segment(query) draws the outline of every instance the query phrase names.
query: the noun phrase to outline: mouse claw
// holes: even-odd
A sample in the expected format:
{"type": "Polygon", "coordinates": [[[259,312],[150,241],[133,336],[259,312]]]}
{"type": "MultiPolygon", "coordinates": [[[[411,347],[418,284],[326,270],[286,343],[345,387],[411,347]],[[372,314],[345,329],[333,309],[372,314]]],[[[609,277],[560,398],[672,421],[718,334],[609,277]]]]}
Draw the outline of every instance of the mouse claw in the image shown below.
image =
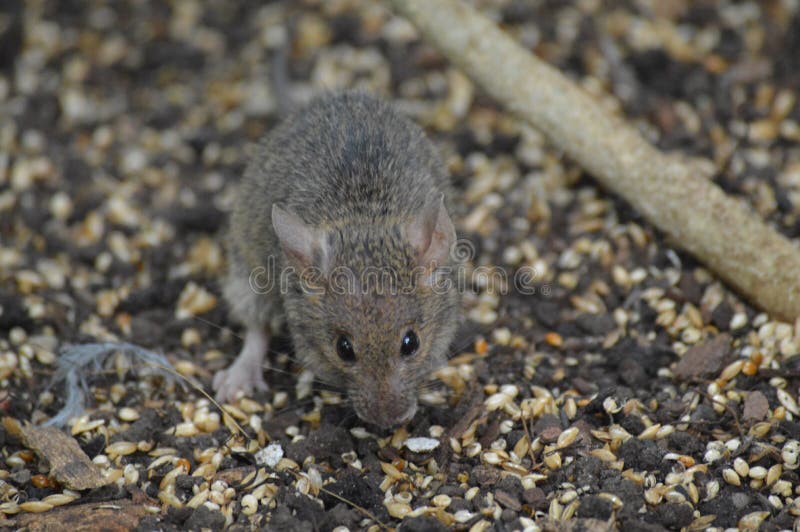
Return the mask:
{"type": "Polygon", "coordinates": [[[212,385],[216,393],[215,397],[218,401],[225,402],[230,402],[235,401],[240,392],[245,396],[251,395],[254,391],[267,391],[269,388],[263,377],[261,365],[259,364],[254,367],[246,363],[240,363],[242,360],[238,360],[227,369],[218,371],[214,376],[212,385]]]}

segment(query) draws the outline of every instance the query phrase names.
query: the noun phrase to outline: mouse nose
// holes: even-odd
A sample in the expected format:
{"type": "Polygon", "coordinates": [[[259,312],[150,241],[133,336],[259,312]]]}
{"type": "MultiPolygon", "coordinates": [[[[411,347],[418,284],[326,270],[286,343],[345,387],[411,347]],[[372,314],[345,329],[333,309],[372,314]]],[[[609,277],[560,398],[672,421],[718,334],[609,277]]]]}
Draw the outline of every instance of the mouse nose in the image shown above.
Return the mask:
{"type": "Polygon", "coordinates": [[[410,405],[408,400],[390,400],[379,406],[378,411],[379,425],[388,428],[397,426],[407,422],[412,418],[416,411],[416,402],[410,405]]]}
{"type": "Polygon", "coordinates": [[[386,379],[376,379],[361,388],[356,394],[360,397],[355,397],[353,402],[358,415],[364,420],[375,424],[383,428],[389,428],[405,423],[413,417],[417,409],[417,399],[414,393],[414,389],[410,390],[403,386],[397,377],[393,376],[386,379]]]}

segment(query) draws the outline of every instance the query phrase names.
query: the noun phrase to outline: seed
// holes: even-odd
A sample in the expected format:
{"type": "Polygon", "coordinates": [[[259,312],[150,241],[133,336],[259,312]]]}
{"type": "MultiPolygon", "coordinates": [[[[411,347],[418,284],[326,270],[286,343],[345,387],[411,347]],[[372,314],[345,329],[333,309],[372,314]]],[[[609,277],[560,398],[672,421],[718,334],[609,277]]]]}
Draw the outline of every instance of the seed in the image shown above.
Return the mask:
{"type": "Polygon", "coordinates": [[[504,393],[495,393],[488,398],[485,402],[485,406],[487,411],[491,412],[500,409],[513,400],[510,396],[504,393]]]}
{"type": "Polygon", "coordinates": [[[501,464],[502,460],[498,454],[490,451],[485,453],[481,455],[481,460],[486,463],[492,465],[496,465],[501,464]]]}
{"type": "Polygon", "coordinates": [[[787,385],[787,382],[785,378],[781,377],[774,377],[769,380],[770,387],[771,386],[777,388],[785,389],[787,385]]]}
{"type": "Polygon", "coordinates": [[[30,501],[19,504],[19,508],[24,511],[34,513],[39,513],[48,511],[52,509],[54,505],[46,503],[42,501],[30,501]]]}
{"type": "Polygon", "coordinates": [[[616,455],[607,448],[599,448],[591,451],[590,452],[591,455],[600,460],[608,463],[616,461],[617,459],[616,455]]]}
{"type": "Polygon", "coordinates": [[[571,519],[574,515],[579,505],[579,501],[575,500],[566,507],[563,511],[561,516],[562,520],[567,520],[571,519]]]}
{"type": "Polygon", "coordinates": [[[475,341],[475,352],[480,355],[485,355],[488,351],[488,343],[484,338],[480,337],[475,341]]]}
{"type": "Polygon", "coordinates": [[[769,495],[768,500],[773,507],[779,510],[783,508],[783,503],[780,498],[774,495],[769,495]]]}
{"type": "Polygon", "coordinates": [[[174,487],[175,482],[177,477],[184,474],[183,469],[178,466],[167,473],[162,479],[159,484],[159,489],[163,491],[168,487],[174,487]]]}
{"type": "Polygon", "coordinates": [[[389,514],[393,517],[398,519],[402,519],[412,511],[411,505],[404,503],[399,503],[393,501],[385,504],[389,514]]]}
{"type": "Polygon", "coordinates": [[[552,499],[548,509],[548,515],[551,519],[556,520],[560,520],[563,514],[563,506],[559,503],[557,499],[552,499]]]}
{"type": "Polygon", "coordinates": [[[465,448],[464,453],[467,457],[471,458],[477,456],[481,452],[482,448],[481,444],[478,442],[471,443],[465,448]]]}
{"type": "Polygon", "coordinates": [[[714,394],[711,398],[713,403],[713,407],[714,411],[720,414],[724,413],[726,408],[727,402],[726,397],[721,394],[714,394]]]}
{"type": "Polygon", "coordinates": [[[560,434],[557,440],[556,444],[556,448],[561,449],[570,445],[574,442],[577,437],[579,433],[579,429],[576,427],[571,427],[560,434]]]}
{"type": "Polygon", "coordinates": [[[202,287],[193,282],[189,282],[183,290],[179,297],[177,305],[176,314],[176,319],[184,319],[203,314],[213,309],[217,303],[217,297],[202,287]]]}
{"type": "Polygon", "coordinates": [[[681,504],[686,502],[686,497],[681,493],[673,490],[669,490],[666,494],[665,498],[667,502],[677,504],[681,504]]]}
{"type": "Polygon", "coordinates": [[[288,393],[283,391],[277,391],[273,399],[273,406],[277,409],[282,409],[287,405],[289,397],[288,393]]]}
{"type": "Polygon", "coordinates": [[[775,464],[771,466],[767,472],[766,479],[766,484],[769,486],[773,485],[780,477],[783,473],[781,464],[775,464]]]}
{"type": "Polygon", "coordinates": [[[131,422],[138,420],[140,416],[138,412],[134,409],[129,407],[123,407],[118,411],[118,416],[122,421],[131,422]]]}
{"type": "Polygon", "coordinates": [[[615,398],[611,397],[607,397],[603,402],[603,406],[605,411],[610,414],[615,414],[621,411],[622,407],[623,406],[619,405],[615,398]]]}
{"type": "Polygon", "coordinates": [[[656,434],[655,439],[662,439],[667,437],[675,431],[674,426],[670,425],[665,425],[659,429],[656,434]]]}
{"type": "Polygon", "coordinates": [[[741,370],[744,363],[742,360],[738,360],[728,365],[720,374],[720,377],[722,380],[729,381],[736,377],[741,370]]]}
{"type": "Polygon", "coordinates": [[[458,510],[454,515],[455,521],[461,523],[465,523],[471,520],[476,514],[473,513],[467,510],[458,510]]]}
{"type": "Polygon", "coordinates": [[[63,494],[54,494],[44,498],[41,502],[55,506],[59,506],[71,503],[79,497],[71,495],[63,494]]]}
{"type": "Polygon", "coordinates": [[[780,402],[788,411],[797,416],[800,416],[800,410],[794,398],[793,398],[783,389],[779,388],[775,391],[777,392],[777,396],[780,402]]]}
{"type": "Polygon", "coordinates": [[[741,445],[741,440],[737,437],[738,438],[733,438],[725,442],[725,446],[730,452],[734,453],[738,450],[741,445]]]}
{"type": "Polygon", "coordinates": [[[547,344],[554,347],[561,347],[563,343],[562,336],[555,332],[549,332],[545,334],[544,340],[547,344]]]}
{"type": "Polygon", "coordinates": [[[575,418],[577,414],[577,405],[574,399],[570,397],[566,401],[564,405],[564,412],[567,418],[571,420],[575,418]]]}
{"type": "Polygon", "coordinates": [[[780,495],[784,497],[788,497],[792,495],[792,485],[790,481],[781,479],[781,480],[776,481],[771,490],[775,494],[780,495]]]}
{"type": "Polygon", "coordinates": [[[694,483],[691,483],[686,486],[687,492],[693,504],[697,504],[699,501],[699,491],[694,483]]]}
{"type": "Polygon", "coordinates": [[[466,491],[464,497],[467,502],[472,501],[477,494],[479,493],[480,489],[476,486],[474,486],[466,491]]]}
{"type": "Polygon", "coordinates": [[[243,496],[241,500],[242,512],[246,515],[252,515],[257,511],[258,507],[258,501],[252,494],[248,494],[243,496]]]}
{"type": "Polygon", "coordinates": [[[459,454],[461,453],[462,449],[461,445],[457,438],[450,438],[450,446],[454,453],[459,454]]]}
{"type": "Polygon", "coordinates": [[[598,496],[611,502],[612,504],[612,508],[616,510],[623,507],[623,503],[621,499],[616,495],[611,493],[601,492],[598,496]]]}
{"type": "Polygon", "coordinates": [[[196,328],[190,327],[191,328],[184,329],[181,334],[181,343],[184,348],[189,348],[200,343],[202,339],[200,334],[196,328]]]}
{"type": "Polygon", "coordinates": [[[723,479],[729,484],[736,486],[741,486],[741,480],[739,476],[735,470],[729,468],[725,468],[722,473],[723,479]]]}
{"type": "Polygon", "coordinates": [[[187,459],[183,458],[179,458],[175,463],[176,467],[183,467],[184,469],[184,474],[188,474],[189,473],[191,469],[191,465],[189,461],[187,459]]]}
{"type": "Polygon", "coordinates": [[[649,489],[644,491],[644,497],[647,503],[651,505],[657,505],[662,501],[663,497],[663,490],[660,486],[649,489]]]}
{"type": "Polygon", "coordinates": [[[576,490],[571,489],[564,492],[559,498],[559,502],[566,505],[578,498],[578,494],[576,490]]]}
{"type": "Polygon", "coordinates": [[[560,468],[562,464],[562,460],[560,452],[555,451],[547,452],[546,448],[545,455],[543,461],[548,468],[552,470],[556,470],[560,468]]]}
{"type": "Polygon", "coordinates": [[[52,487],[51,483],[51,479],[50,479],[45,475],[38,474],[31,477],[31,482],[34,487],[39,488],[48,488],[52,487]]]}
{"type": "Polygon", "coordinates": [[[763,438],[768,434],[772,427],[771,423],[765,421],[763,422],[759,422],[752,426],[749,432],[750,435],[759,438],[763,438]]]}
{"type": "Polygon", "coordinates": [[[638,437],[639,439],[646,440],[651,439],[655,439],[658,433],[661,428],[661,424],[654,424],[644,430],[638,437]]]}
{"type": "Polygon", "coordinates": [[[17,456],[27,463],[31,463],[34,460],[35,456],[33,452],[29,450],[21,450],[16,453],[17,456]]]}
{"type": "Polygon", "coordinates": [[[767,474],[767,469],[762,466],[754,466],[756,467],[750,468],[749,475],[751,478],[759,480],[766,478],[767,474]]]}
{"type": "Polygon", "coordinates": [[[770,515],[770,511],[756,511],[746,515],[739,520],[738,525],[739,530],[756,531],[760,529],[760,526],[766,518],[770,515]]]}
{"type": "Polygon", "coordinates": [[[55,354],[51,350],[47,349],[38,348],[35,352],[35,357],[38,362],[44,365],[51,365],[55,362],[56,358],[55,354]]]}
{"type": "Polygon", "coordinates": [[[137,446],[134,442],[120,441],[121,442],[112,443],[106,447],[105,451],[110,457],[123,456],[130,455],[137,451],[137,446]]]}
{"type": "Polygon", "coordinates": [[[702,333],[697,329],[693,327],[684,330],[681,334],[681,340],[686,344],[696,344],[702,337],[702,333]]]}
{"type": "Polygon", "coordinates": [[[706,483],[706,496],[705,500],[709,501],[715,498],[719,492],[720,486],[718,480],[713,480],[706,483]]]}
{"type": "Polygon", "coordinates": [[[742,369],[742,373],[748,376],[753,376],[757,374],[759,368],[759,364],[751,360],[748,360],[743,364],[742,369]]]}
{"type": "Polygon", "coordinates": [[[395,480],[404,480],[406,476],[397,469],[393,464],[386,462],[381,462],[380,464],[383,471],[387,476],[395,480]]]}
{"type": "Polygon", "coordinates": [[[796,440],[789,440],[784,445],[782,449],[781,455],[785,466],[790,469],[797,469],[798,456],[800,455],[800,443],[796,440]]]}
{"type": "Polygon", "coordinates": [[[451,501],[451,497],[445,494],[440,494],[433,497],[432,501],[435,506],[442,508],[446,508],[450,505],[451,501]]]}
{"type": "MultiPolygon", "coordinates": [[[[500,327],[502,328],[495,329],[492,334],[493,341],[497,344],[505,346],[511,342],[511,333],[509,329],[505,327],[500,327]]],[[[477,349],[477,344],[476,347],[476,352],[480,353],[477,349]]]]}
{"type": "Polygon", "coordinates": [[[195,436],[200,433],[198,429],[193,422],[190,421],[181,423],[175,426],[174,433],[176,437],[190,437],[195,436]]]}
{"type": "Polygon", "coordinates": [[[746,314],[742,312],[738,312],[733,315],[729,326],[731,330],[735,330],[739,329],[743,327],[747,324],[748,319],[746,314]]]}
{"type": "Polygon", "coordinates": [[[191,498],[186,504],[187,507],[193,508],[197,508],[205,503],[208,499],[210,492],[208,489],[203,489],[205,490],[200,491],[191,498]]]}
{"type": "MultiPolygon", "coordinates": [[[[210,500],[204,503],[203,506],[213,511],[220,511],[220,505],[215,503],[210,500]]],[[[171,497],[167,500],[172,501],[178,501],[179,504],[179,499],[173,495],[171,495],[171,497]]],[[[170,504],[175,504],[171,502],[170,504]]]]}
{"type": "Polygon", "coordinates": [[[243,411],[247,414],[253,414],[261,412],[264,410],[263,406],[259,403],[249,398],[243,398],[239,401],[239,405],[243,411]]]}
{"type": "Polygon", "coordinates": [[[413,500],[413,495],[409,492],[400,492],[395,495],[395,501],[398,502],[408,504],[413,500]]]}
{"type": "Polygon", "coordinates": [[[737,474],[742,477],[747,477],[749,473],[749,466],[746,461],[741,458],[742,457],[738,457],[734,460],[733,467],[737,474]]]}
{"type": "Polygon", "coordinates": [[[123,471],[123,475],[125,479],[125,485],[133,485],[137,483],[139,479],[139,474],[137,468],[132,464],[127,464],[123,471]]]}

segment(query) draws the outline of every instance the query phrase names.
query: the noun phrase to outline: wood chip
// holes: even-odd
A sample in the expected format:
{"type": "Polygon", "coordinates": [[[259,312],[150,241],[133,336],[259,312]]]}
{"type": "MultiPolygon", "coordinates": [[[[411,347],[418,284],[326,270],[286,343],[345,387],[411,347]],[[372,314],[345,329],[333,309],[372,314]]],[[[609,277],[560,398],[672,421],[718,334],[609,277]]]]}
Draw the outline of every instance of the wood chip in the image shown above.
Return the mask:
{"type": "Polygon", "coordinates": [[[22,426],[16,420],[6,417],[3,421],[4,426],[8,432],[19,437],[24,445],[33,450],[50,464],[50,475],[66,487],[77,491],[96,488],[106,485],[108,482],[80,447],[75,439],[58,429],[51,427],[22,426]]]}
{"type": "Polygon", "coordinates": [[[769,404],[767,399],[763,393],[759,391],[755,391],[748,394],[745,400],[744,405],[743,420],[746,422],[762,421],[767,415],[769,408],[769,404]]]}
{"type": "Polygon", "coordinates": [[[45,513],[33,514],[21,514],[13,520],[13,524],[5,523],[11,525],[11,529],[23,529],[33,532],[41,532],[55,530],[102,530],[110,532],[131,530],[136,528],[143,517],[150,515],[145,505],[134,501],[120,500],[112,503],[104,502],[96,502],[61,508],[56,508],[45,513]]]}
{"type": "Polygon", "coordinates": [[[686,380],[715,376],[724,366],[730,352],[731,338],[729,334],[721,334],[716,337],[702,344],[693,347],[687,350],[676,366],[674,372],[679,379],[686,380]]]}

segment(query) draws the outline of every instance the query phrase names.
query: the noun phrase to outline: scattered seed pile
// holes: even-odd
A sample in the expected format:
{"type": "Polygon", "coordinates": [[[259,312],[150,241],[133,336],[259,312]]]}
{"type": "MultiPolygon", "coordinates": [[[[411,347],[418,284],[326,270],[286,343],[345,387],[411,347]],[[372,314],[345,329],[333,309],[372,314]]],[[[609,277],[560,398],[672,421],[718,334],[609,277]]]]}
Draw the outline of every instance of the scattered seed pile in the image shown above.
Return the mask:
{"type": "MultiPolygon", "coordinates": [[[[0,527],[90,525],[94,519],[111,527],[167,530],[271,527],[275,529],[532,530],[574,525],[640,530],[728,528],[772,530],[791,528],[800,511],[800,407],[800,323],[778,323],[748,306],[617,200],[475,89],[469,81],[376,0],[342,0],[247,3],[209,1],[96,3],[4,1],[0,21],[0,406],[0,527]],[[208,387],[213,372],[228,365],[240,348],[238,329],[229,322],[218,279],[224,268],[224,223],[250,146],[278,120],[278,99],[272,89],[274,57],[286,47],[292,99],[301,103],[323,88],[365,87],[390,99],[427,129],[442,150],[462,196],[459,232],[467,240],[465,318],[451,361],[423,394],[423,407],[411,424],[388,435],[363,426],[335,391],[322,389],[292,358],[289,344],[277,345],[267,377],[271,390],[229,406],[229,421],[201,394],[117,357],[86,377],[93,394],[87,414],[71,421],[68,430],[108,484],[76,492],[57,479],[30,436],[19,437],[19,423],[46,421],[64,405],[65,391],[48,387],[61,346],[89,342],[124,341],[166,354],[178,372],[208,387]]],[[[662,148],[715,161],[713,179],[791,238],[800,231],[800,104],[800,5],[795,1],[549,1],[487,0],[476,3],[516,38],[593,93],[614,93],[600,104],[617,107],[662,148]]]]}

